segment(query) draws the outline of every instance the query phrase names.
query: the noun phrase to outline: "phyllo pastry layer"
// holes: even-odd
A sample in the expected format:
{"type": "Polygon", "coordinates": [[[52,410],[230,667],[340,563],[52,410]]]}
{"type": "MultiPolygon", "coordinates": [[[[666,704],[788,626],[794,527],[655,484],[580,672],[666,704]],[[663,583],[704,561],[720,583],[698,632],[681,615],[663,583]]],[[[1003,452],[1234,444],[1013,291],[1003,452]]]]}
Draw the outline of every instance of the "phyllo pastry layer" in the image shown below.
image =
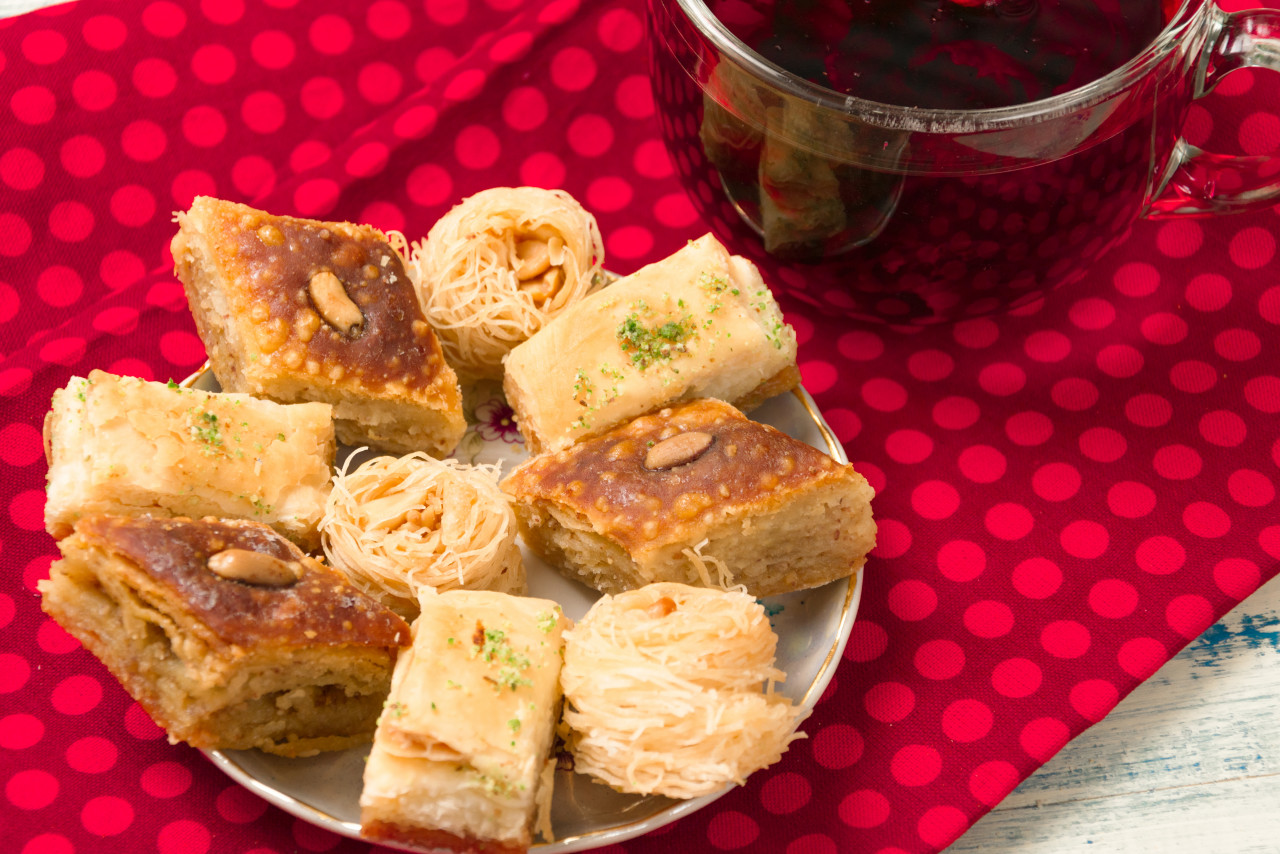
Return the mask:
{"type": "Polygon", "coordinates": [[[809,445],[768,426],[750,420],[724,401],[700,399],[661,409],[563,451],[536,456],[517,467],[502,484],[512,498],[525,544],[566,575],[605,593],[617,593],[662,580],[717,588],[744,585],[754,596],[767,596],[816,586],[857,573],[876,540],[870,503],[874,492],[859,473],[809,445]]]}
{"type": "Polygon", "coordinates": [[[504,390],[530,451],[559,450],[661,406],[696,397],[716,397],[747,409],[799,384],[795,335],[754,265],[744,257],[734,256],[710,234],[690,243],[666,259],[648,266],[573,304],[509,354],[505,364],[504,390]]]}

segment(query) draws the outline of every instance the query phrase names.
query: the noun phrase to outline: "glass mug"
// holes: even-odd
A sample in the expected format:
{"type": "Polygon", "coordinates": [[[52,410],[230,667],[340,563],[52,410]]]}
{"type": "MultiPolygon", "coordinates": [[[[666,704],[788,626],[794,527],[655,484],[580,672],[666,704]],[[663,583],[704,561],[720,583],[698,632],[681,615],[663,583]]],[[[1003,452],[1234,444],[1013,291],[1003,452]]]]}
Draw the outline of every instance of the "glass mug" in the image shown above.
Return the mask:
{"type": "Polygon", "coordinates": [[[899,107],[847,96],[783,70],[755,53],[715,18],[702,0],[648,0],[648,27],[654,91],[668,149],[696,207],[733,249],[753,258],[780,289],[835,314],[902,324],[926,324],[991,313],[1039,300],[1052,289],[1083,278],[1090,264],[1118,242],[1136,219],[1210,214],[1268,207],[1280,201],[1280,156],[1220,156],[1199,150],[1179,135],[1188,107],[1232,70],[1250,65],[1280,70],[1280,11],[1263,8],[1227,14],[1211,2],[1185,0],[1153,42],[1115,71],[1070,91],[1015,106],[966,110],[899,107]]]}

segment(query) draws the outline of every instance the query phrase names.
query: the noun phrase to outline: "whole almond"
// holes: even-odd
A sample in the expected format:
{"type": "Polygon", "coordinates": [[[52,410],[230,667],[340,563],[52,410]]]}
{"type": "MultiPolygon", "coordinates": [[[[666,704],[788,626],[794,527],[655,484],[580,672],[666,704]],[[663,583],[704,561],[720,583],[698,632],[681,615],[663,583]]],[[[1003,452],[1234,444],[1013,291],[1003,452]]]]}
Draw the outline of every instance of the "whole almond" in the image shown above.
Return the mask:
{"type": "Polygon", "coordinates": [[[207,562],[208,569],[222,578],[260,587],[281,588],[294,584],[299,579],[299,568],[296,563],[285,561],[271,555],[246,549],[231,548],[220,551],[210,556],[207,562]]]}
{"type": "Polygon", "coordinates": [[[364,318],[359,308],[347,293],[344,285],[332,271],[324,270],[313,275],[308,283],[311,299],[319,313],[330,326],[345,336],[350,337],[356,334],[364,325],[364,318]]]}
{"type": "Polygon", "coordinates": [[[530,295],[535,304],[540,306],[555,295],[560,288],[563,280],[563,270],[559,267],[551,267],[541,277],[520,282],[517,287],[522,291],[530,295]]]}
{"type": "Polygon", "coordinates": [[[692,431],[677,434],[655,444],[648,450],[644,462],[644,468],[654,471],[666,471],[693,462],[705,453],[715,441],[713,435],[700,431],[692,431]]]}
{"type": "Polygon", "coordinates": [[[516,277],[519,281],[527,281],[543,274],[551,267],[550,251],[547,243],[540,240],[524,240],[516,243],[514,251],[516,262],[513,266],[516,277]]]}

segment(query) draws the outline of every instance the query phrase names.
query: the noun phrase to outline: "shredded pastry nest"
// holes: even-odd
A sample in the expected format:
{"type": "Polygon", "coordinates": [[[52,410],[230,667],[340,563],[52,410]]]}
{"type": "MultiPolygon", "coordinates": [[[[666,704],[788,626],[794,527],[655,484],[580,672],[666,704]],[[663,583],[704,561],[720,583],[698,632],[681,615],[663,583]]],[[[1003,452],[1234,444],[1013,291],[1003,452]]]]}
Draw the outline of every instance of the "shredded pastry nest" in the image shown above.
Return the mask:
{"type": "Polygon", "coordinates": [[[728,783],[742,784],[750,773],[779,761],[806,714],[772,689],[786,675],[774,666],[777,638],[760,603],[742,590],[728,591],[696,588],[676,583],[657,583],[619,595],[602,597],[566,635],[566,654],[561,676],[567,702],[564,717],[566,738],[577,771],[593,775],[619,791],[687,798],[713,793],[728,783]]]}
{"type": "Polygon", "coordinates": [[[410,620],[418,615],[417,595],[425,590],[484,589],[517,594],[525,593],[525,573],[517,541],[515,517],[498,485],[498,465],[470,465],[453,460],[437,460],[419,451],[402,457],[376,456],[348,472],[353,453],[335,475],[321,526],[323,549],[331,565],[346,575],[353,584],[410,620]]]}
{"type": "Polygon", "coordinates": [[[595,218],[565,191],[529,187],[487,189],[465,199],[434,224],[425,240],[410,245],[407,268],[427,319],[436,332],[449,363],[464,377],[500,379],[503,359],[510,350],[536,332],[565,307],[589,293],[603,281],[604,244],[595,218]],[[547,265],[532,263],[535,255],[547,265]]]}

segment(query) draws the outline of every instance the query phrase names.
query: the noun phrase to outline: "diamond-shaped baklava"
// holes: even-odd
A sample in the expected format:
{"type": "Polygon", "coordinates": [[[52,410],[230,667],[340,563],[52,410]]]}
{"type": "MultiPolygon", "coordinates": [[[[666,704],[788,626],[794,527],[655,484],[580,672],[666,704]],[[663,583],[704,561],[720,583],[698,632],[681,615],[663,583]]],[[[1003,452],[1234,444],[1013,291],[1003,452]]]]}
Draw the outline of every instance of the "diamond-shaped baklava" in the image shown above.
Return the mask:
{"type": "Polygon", "coordinates": [[[876,527],[871,510],[872,488],[853,468],[772,427],[752,421],[726,402],[703,398],[659,410],[562,451],[540,455],[520,464],[502,484],[512,498],[525,544],[567,576],[605,593],[617,593],[662,580],[708,587],[744,586],[752,595],[767,596],[816,586],[857,573],[875,542],[876,527]]]}
{"type": "Polygon", "coordinates": [[[451,452],[465,431],[459,384],[423,314],[400,253],[384,233],[370,226],[272,215],[247,206],[198,196],[188,212],[178,214],[179,231],[172,241],[172,256],[214,373],[225,390],[244,392],[285,402],[318,401],[333,404],[338,440],[349,445],[371,445],[397,453],[424,451],[438,458],[451,452]]]}
{"type": "Polygon", "coordinates": [[[409,642],[409,629],[401,618],[350,586],[340,575],[310,558],[266,526],[251,522],[208,519],[94,516],[80,519],[72,535],[58,542],[63,555],[39,586],[44,610],[100,660],[129,693],[176,742],[207,749],[261,749],[281,756],[301,756],[369,741],[388,691],[397,652],[409,642]]]}

